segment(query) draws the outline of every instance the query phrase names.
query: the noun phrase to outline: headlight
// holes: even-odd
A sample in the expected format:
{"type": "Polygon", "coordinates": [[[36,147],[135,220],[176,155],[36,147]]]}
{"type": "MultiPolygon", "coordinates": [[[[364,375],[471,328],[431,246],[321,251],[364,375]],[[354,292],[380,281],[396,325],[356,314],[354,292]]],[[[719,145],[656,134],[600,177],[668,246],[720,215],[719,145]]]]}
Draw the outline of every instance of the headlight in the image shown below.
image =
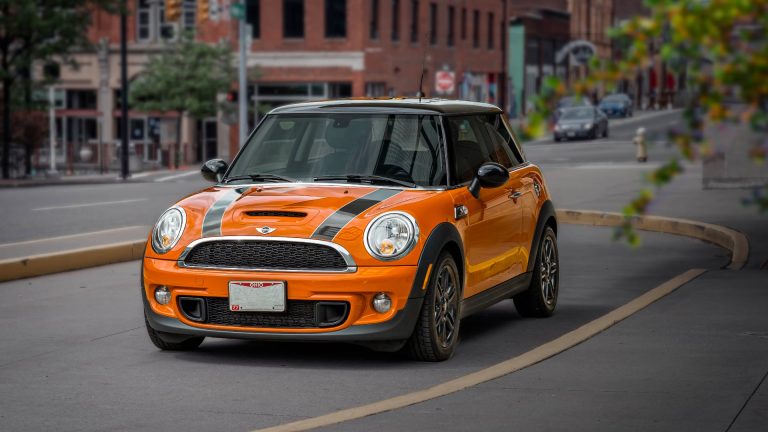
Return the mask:
{"type": "Polygon", "coordinates": [[[182,208],[174,206],[165,211],[159,219],[152,231],[151,242],[153,250],[158,254],[162,254],[166,253],[174,247],[180,238],[185,228],[186,218],[184,210],[182,208]]]}
{"type": "Polygon", "coordinates": [[[586,130],[591,129],[593,125],[592,123],[587,123],[585,124],[584,124],[583,128],[586,130]]]}
{"type": "Polygon", "coordinates": [[[419,233],[417,224],[412,216],[403,212],[389,212],[379,216],[369,223],[365,232],[365,246],[368,252],[374,257],[380,260],[388,261],[397,259],[407,254],[413,247],[418,240],[419,233]]]}
{"type": "Polygon", "coordinates": [[[555,131],[560,131],[562,129],[561,125],[557,124],[556,124],[554,128],[555,131]]]}

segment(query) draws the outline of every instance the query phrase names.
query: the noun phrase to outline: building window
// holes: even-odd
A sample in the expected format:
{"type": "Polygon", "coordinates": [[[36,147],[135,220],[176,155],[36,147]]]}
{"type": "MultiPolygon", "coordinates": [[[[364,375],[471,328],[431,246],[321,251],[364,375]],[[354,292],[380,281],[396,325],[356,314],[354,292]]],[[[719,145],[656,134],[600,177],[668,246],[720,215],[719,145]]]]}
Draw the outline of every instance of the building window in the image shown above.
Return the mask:
{"type": "Polygon", "coordinates": [[[392,42],[396,42],[400,40],[400,0],[392,0],[392,42]]]}
{"type": "Polygon", "coordinates": [[[251,26],[252,34],[252,38],[256,39],[260,38],[260,0],[247,0],[246,5],[246,22],[251,26]]]}
{"type": "Polygon", "coordinates": [[[136,17],[137,15],[137,24],[136,37],[138,42],[145,42],[151,40],[151,32],[150,28],[151,18],[151,10],[147,0],[139,0],[137,4],[136,17]]]}
{"type": "Polygon", "coordinates": [[[382,97],[387,95],[386,86],[386,82],[367,82],[365,85],[365,93],[366,97],[382,97]]]}
{"type": "Polygon", "coordinates": [[[328,38],[345,38],[347,33],[347,13],[346,0],[325,0],[325,36],[328,38]]]}
{"type": "Polygon", "coordinates": [[[139,42],[154,42],[158,40],[176,40],[181,31],[194,31],[196,23],[196,0],[183,0],[181,3],[181,15],[177,21],[171,22],[167,21],[165,15],[165,1],[153,2],[149,0],[137,0],[136,15],[136,40],[139,42]]]}
{"type": "Polygon", "coordinates": [[[467,10],[466,8],[462,8],[461,15],[461,38],[462,40],[466,40],[467,34],[467,10]]]}
{"type": "Polygon", "coordinates": [[[437,44],[437,24],[438,26],[437,17],[437,4],[433,2],[430,5],[430,44],[435,45],[437,44]]]}
{"type": "Polygon", "coordinates": [[[283,0],[283,34],[284,38],[304,38],[304,0],[283,0]]]}
{"type": "Polygon", "coordinates": [[[410,39],[412,43],[417,43],[419,39],[418,33],[419,31],[418,24],[419,8],[419,4],[418,0],[411,0],[411,30],[410,39]]]}
{"type": "Polygon", "coordinates": [[[493,49],[494,47],[494,14],[493,12],[489,12],[487,16],[488,22],[488,38],[487,43],[488,49],[493,49]]]}
{"type": "Polygon", "coordinates": [[[454,29],[455,25],[454,21],[455,15],[455,10],[454,6],[448,6],[448,25],[447,46],[454,46],[454,29]]]}
{"type": "Polygon", "coordinates": [[[93,110],[97,109],[97,94],[96,90],[66,90],[65,108],[70,109],[74,109],[93,110]]]}
{"type": "Polygon", "coordinates": [[[371,0],[370,22],[369,35],[370,39],[375,40],[379,38],[379,0],[371,0]]]}
{"type": "Polygon", "coordinates": [[[473,48],[479,48],[479,40],[480,12],[477,10],[473,10],[473,48]]]}

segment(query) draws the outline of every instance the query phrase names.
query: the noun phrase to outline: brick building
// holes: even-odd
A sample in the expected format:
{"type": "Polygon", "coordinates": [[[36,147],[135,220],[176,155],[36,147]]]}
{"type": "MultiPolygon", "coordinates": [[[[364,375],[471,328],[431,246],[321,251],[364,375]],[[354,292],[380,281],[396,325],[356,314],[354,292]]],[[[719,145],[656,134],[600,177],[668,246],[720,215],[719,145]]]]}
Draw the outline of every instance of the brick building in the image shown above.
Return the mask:
{"type": "MultiPolygon", "coordinates": [[[[423,63],[425,71],[423,89],[426,97],[435,96],[497,102],[498,85],[503,76],[503,1],[493,0],[248,0],[246,14],[251,25],[248,52],[249,128],[253,127],[261,114],[277,105],[310,99],[418,94],[423,63]],[[436,72],[455,77],[453,88],[443,81],[442,92],[436,88],[436,72]]],[[[115,167],[121,131],[119,57],[119,17],[95,10],[89,37],[98,47],[97,51],[74,54],[80,68],[62,67],[60,81],[55,84],[58,100],[56,113],[57,159],[60,169],[76,171],[90,169],[99,164],[115,167]]],[[[151,55],[159,54],[182,30],[194,30],[197,39],[206,42],[230,41],[235,62],[237,49],[237,22],[229,15],[231,0],[209,0],[209,19],[198,22],[196,0],[183,0],[183,12],[177,23],[165,21],[165,0],[128,0],[128,69],[129,81],[139,76],[151,55]]],[[[132,171],[167,165],[172,158],[170,144],[176,140],[173,114],[147,113],[130,110],[128,122],[132,171]]],[[[231,115],[220,114],[214,118],[195,120],[183,117],[181,132],[181,161],[188,164],[215,157],[230,159],[238,149],[237,125],[231,115]]],[[[35,161],[41,166],[47,165],[47,152],[40,152],[35,161]]]]}

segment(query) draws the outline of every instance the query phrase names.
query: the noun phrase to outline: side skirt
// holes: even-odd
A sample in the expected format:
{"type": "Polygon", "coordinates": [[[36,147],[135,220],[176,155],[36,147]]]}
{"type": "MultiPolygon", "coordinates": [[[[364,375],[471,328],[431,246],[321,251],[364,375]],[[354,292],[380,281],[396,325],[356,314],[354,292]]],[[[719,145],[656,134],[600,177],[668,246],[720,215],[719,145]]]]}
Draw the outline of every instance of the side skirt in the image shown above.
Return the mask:
{"type": "Polygon", "coordinates": [[[460,317],[464,318],[489,307],[503,300],[525,291],[529,288],[532,276],[532,272],[526,272],[495,286],[473,296],[462,300],[461,311],[460,317]]]}

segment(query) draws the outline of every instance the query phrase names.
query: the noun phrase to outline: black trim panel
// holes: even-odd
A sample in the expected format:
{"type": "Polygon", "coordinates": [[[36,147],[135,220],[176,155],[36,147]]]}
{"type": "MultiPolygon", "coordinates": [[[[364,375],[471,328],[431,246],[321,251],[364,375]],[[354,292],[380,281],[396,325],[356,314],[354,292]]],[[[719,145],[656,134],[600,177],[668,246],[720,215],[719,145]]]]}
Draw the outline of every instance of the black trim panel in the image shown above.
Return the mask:
{"type": "Polygon", "coordinates": [[[435,265],[440,253],[445,247],[450,242],[456,243],[461,254],[460,261],[456,263],[463,278],[465,257],[463,243],[456,227],[452,223],[444,222],[435,227],[430,234],[421,253],[417,266],[417,270],[409,298],[422,298],[426,292],[423,289],[425,277],[430,264],[435,265]]]}
{"type": "MultiPolygon", "coordinates": [[[[532,272],[536,259],[534,258],[538,256],[538,248],[545,224],[550,217],[556,220],[554,206],[551,201],[548,200],[543,203],[537,222],[536,229],[531,245],[527,270],[528,272],[532,272]]],[[[555,227],[555,231],[557,231],[556,226],[555,227]]]]}
{"type": "Polygon", "coordinates": [[[507,299],[528,289],[531,281],[532,273],[526,272],[479,293],[473,296],[462,300],[460,317],[464,318],[489,307],[505,299],[507,299]]]}

